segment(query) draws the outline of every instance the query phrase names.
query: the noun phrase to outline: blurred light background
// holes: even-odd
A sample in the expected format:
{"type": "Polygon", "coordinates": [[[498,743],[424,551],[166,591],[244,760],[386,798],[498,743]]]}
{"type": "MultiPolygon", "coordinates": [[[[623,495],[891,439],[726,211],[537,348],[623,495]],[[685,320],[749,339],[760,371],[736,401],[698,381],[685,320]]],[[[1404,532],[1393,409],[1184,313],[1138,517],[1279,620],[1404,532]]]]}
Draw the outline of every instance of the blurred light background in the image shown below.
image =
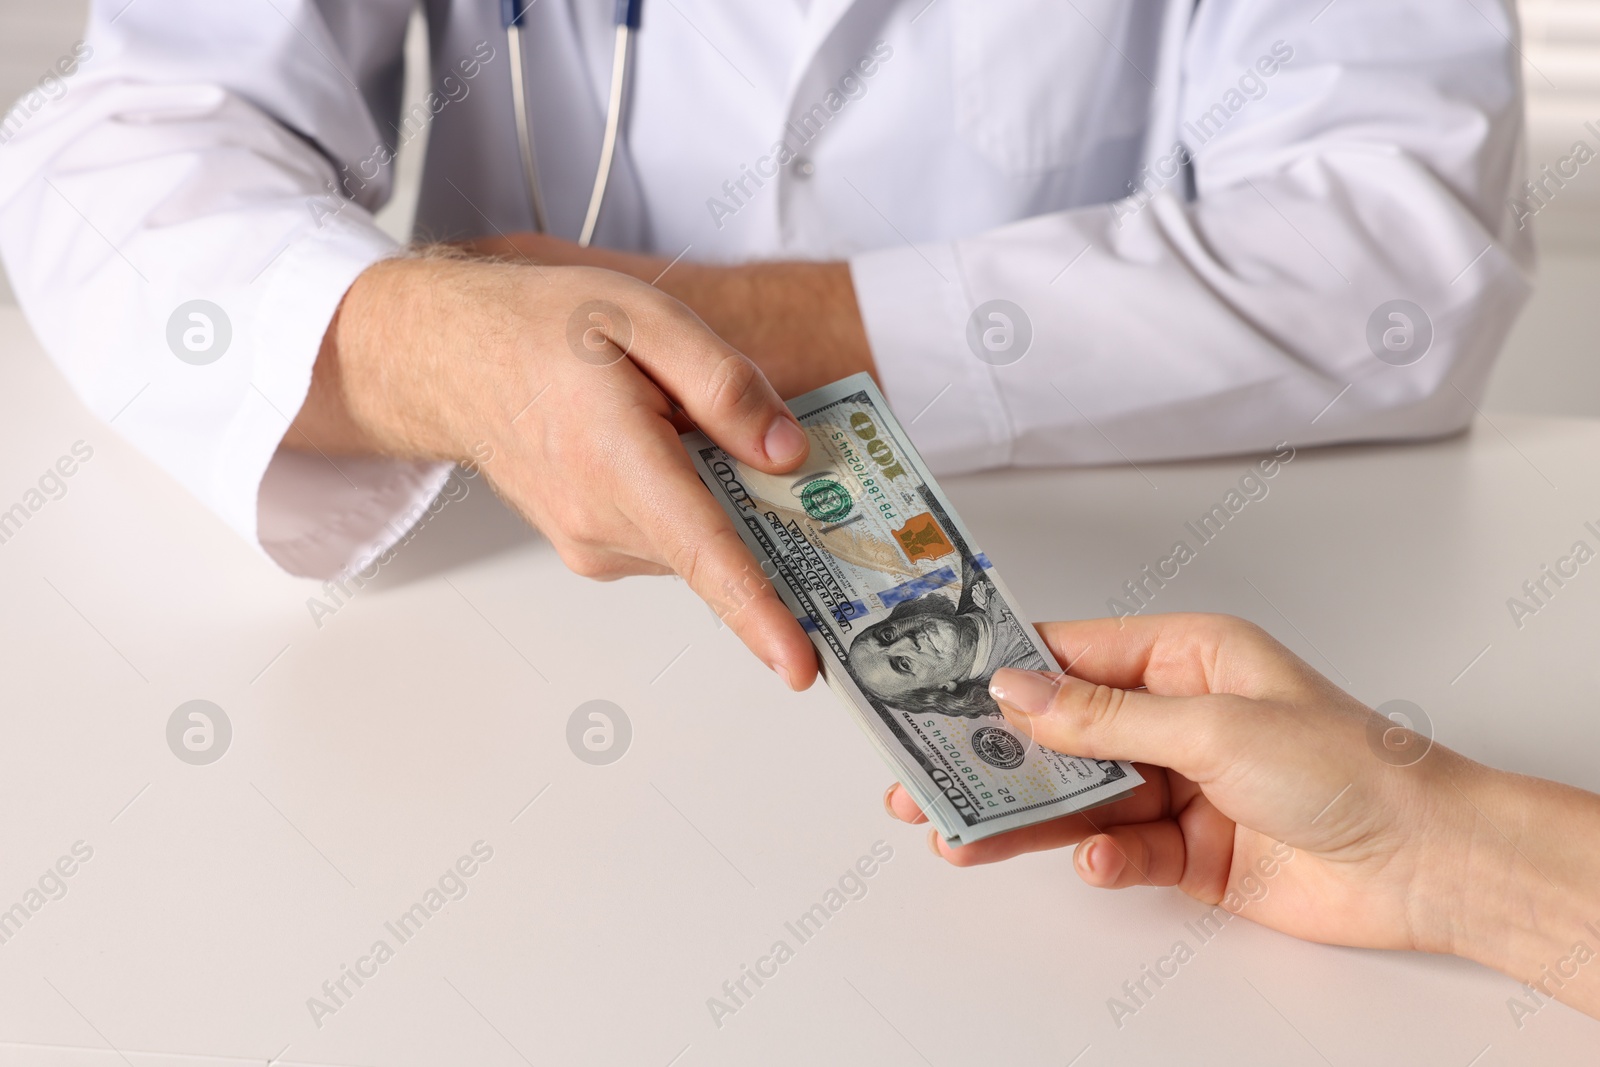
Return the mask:
{"type": "MultiPolygon", "coordinates": [[[[1600,163],[1586,167],[1533,220],[1542,253],[1538,289],[1496,370],[1486,405],[1487,409],[1600,417],[1600,249],[1600,163]]],[[[1584,128],[1591,121],[1600,129],[1600,0],[1522,0],[1524,72],[1529,98],[1529,166],[1531,174],[1568,156],[1581,138],[1600,151],[1600,136],[1584,128]]],[[[10,107],[82,35],[88,0],[0,0],[0,107],[10,107]]],[[[405,238],[414,208],[425,138],[418,138],[401,158],[401,174],[395,198],[379,218],[392,235],[405,238]]],[[[425,85],[425,45],[418,19],[409,42],[408,95],[415,100],[425,85]]],[[[0,277],[0,306],[14,302],[8,284],[0,277]]]]}

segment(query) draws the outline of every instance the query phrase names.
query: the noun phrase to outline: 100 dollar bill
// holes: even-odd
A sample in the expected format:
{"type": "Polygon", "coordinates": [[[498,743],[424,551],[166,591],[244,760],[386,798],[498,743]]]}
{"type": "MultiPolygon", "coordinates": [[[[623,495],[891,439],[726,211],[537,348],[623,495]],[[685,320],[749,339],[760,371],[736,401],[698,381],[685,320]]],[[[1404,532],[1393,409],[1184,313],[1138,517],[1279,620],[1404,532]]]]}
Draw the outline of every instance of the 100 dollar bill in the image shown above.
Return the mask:
{"type": "Polygon", "coordinates": [[[1069,757],[1034,744],[1006,723],[988,692],[990,676],[1001,667],[1060,670],[926,468],[871,379],[863,373],[814,391],[788,404],[811,440],[809,461],[793,475],[768,475],[740,463],[702,435],[689,433],[683,440],[700,475],[765,569],[820,653],[823,674],[929,819],[949,842],[965,843],[1109,802],[1143,781],[1130,764],[1069,757]]]}

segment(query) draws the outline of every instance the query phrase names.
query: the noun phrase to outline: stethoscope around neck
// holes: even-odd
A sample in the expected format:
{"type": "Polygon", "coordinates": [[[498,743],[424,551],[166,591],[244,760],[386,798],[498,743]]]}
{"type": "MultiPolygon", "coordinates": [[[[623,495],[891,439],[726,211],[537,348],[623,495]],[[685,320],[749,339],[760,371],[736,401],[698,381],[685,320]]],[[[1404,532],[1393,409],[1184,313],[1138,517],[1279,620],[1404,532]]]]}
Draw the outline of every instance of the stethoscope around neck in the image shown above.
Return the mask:
{"type": "MultiPolygon", "coordinates": [[[[583,247],[590,246],[605,198],[620,129],[631,40],[640,27],[643,0],[615,0],[615,39],[613,64],[602,147],[585,219],[577,242],[583,247]]],[[[522,30],[528,11],[536,0],[500,0],[503,26],[506,32],[510,56],[514,110],[522,168],[535,230],[540,233],[550,232],[539,178],[534,137],[528,114],[522,48],[522,30]]]]}

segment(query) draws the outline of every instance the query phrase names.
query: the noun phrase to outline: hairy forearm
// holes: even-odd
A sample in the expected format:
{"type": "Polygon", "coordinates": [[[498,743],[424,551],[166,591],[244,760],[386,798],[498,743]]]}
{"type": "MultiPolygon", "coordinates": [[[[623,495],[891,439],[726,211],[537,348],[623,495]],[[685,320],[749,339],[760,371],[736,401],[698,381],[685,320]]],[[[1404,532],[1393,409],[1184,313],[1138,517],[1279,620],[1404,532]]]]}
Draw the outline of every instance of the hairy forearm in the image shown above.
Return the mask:
{"type": "Polygon", "coordinates": [[[462,459],[463,413],[448,398],[468,391],[456,388],[484,375],[483,354],[496,350],[493,344],[461,345],[463,330],[486,342],[483,331],[495,330],[493,309],[514,300],[523,287],[523,271],[507,265],[446,255],[427,255],[379,262],[362,273],[347,292],[325,334],[306,399],[283,443],[286,447],[330,453],[395,455],[416,458],[462,459]],[[477,324],[469,331],[465,317],[477,324]]]}
{"type": "Polygon", "coordinates": [[[780,395],[791,397],[854,373],[875,369],[847,263],[770,262],[728,268],[680,265],[663,276],[658,286],[696,310],[715,332],[760,363],[780,395]]]}
{"type": "Polygon", "coordinates": [[[602,249],[582,249],[571,243],[536,234],[517,234],[470,242],[466,248],[505,260],[594,266],[623,273],[652,284],[687,305],[718,335],[758,364],[781,396],[792,397],[859,371],[876,371],[847,262],[795,261],[761,262],[724,266],[602,249]]]}

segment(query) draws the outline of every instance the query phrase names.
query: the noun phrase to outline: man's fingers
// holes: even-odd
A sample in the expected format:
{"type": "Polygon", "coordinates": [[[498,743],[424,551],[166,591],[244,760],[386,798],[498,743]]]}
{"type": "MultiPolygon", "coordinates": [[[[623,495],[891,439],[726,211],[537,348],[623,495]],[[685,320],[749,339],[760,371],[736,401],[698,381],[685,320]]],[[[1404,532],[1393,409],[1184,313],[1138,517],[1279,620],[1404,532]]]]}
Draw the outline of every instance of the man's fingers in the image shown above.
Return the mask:
{"type": "Polygon", "coordinates": [[[640,300],[627,326],[636,336],[623,337],[620,324],[612,343],[627,346],[627,355],[700,430],[736,458],[766,472],[777,473],[795,469],[809,454],[809,443],[804,431],[757,366],[714,334],[688,308],[652,291],[652,299],[640,300]]]}
{"type": "Polygon", "coordinates": [[[1102,888],[1117,889],[1140,885],[1159,886],[1178,886],[1184,874],[1186,850],[1183,834],[1177,823],[1169,819],[1154,822],[1119,826],[1085,839],[1075,852],[1073,865],[1087,884],[1102,888]]]}
{"type": "Polygon", "coordinates": [[[627,509],[631,520],[649,538],[662,562],[676,571],[756,655],[797,691],[809,687],[817,673],[816,651],[740,538],[728,518],[699,479],[675,438],[649,443],[646,469],[635,475],[649,481],[639,487],[639,496],[627,509]]]}
{"type": "Polygon", "coordinates": [[[630,550],[618,550],[567,544],[557,549],[564,563],[574,574],[593,580],[607,582],[638,575],[664,576],[674,573],[670,568],[656,561],[636,554],[630,550]]]}
{"type": "Polygon", "coordinates": [[[1007,720],[1044,747],[1075,756],[1143,762],[1169,768],[1197,783],[1211,782],[1237,753],[1252,704],[1236,697],[1168,697],[1098,685],[1077,678],[1007,668],[996,672],[990,688],[1007,720]]]}

